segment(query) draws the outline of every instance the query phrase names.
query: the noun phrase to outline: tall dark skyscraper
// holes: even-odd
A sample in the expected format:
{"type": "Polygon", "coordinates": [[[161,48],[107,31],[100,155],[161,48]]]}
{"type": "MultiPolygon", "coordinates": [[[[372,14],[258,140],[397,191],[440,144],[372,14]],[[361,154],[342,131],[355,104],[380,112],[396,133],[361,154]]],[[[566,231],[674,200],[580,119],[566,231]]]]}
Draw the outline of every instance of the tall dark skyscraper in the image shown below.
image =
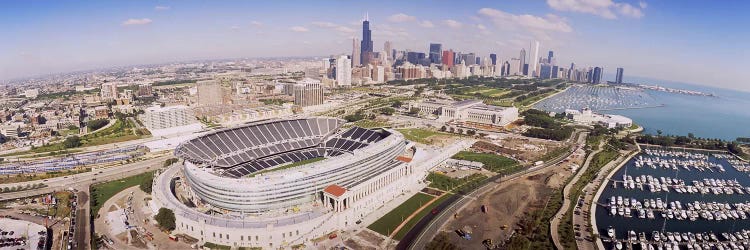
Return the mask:
{"type": "Polygon", "coordinates": [[[622,68],[617,68],[616,73],[616,77],[615,82],[619,84],[623,83],[623,77],[624,69],[622,68]]]}
{"type": "Polygon", "coordinates": [[[439,64],[442,62],[441,59],[442,48],[441,44],[435,43],[431,43],[429,47],[429,57],[430,63],[439,64]]]}
{"type": "Polygon", "coordinates": [[[593,71],[592,78],[592,83],[597,84],[601,83],[601,79],[603,74],[603,68],[599,67],[595,67],[593,71]]]}
{"type": "Polygon", "coordinates": [[[548,56],[548,58],[547,62],[551,64],[553,64],[552,60],[553,58],[553,51],[549,51],[548,56]]]}
{"type": "Polygon", "coordinates": [[[497,55],[493,53],[491,54],[490,55],[491,63],[492,65],[496,65],[497,61],[497,55]]]}
{"type": "Polygon", "coordinates": [[[373,55],[373,43],[371,35],[371,31],[369,25],[369,17],[366,13],[363,23],[363,31],[361,43],[361,55],[360,53],[361,60],[361,64],[364,65],[368,64],[373,55]]]}

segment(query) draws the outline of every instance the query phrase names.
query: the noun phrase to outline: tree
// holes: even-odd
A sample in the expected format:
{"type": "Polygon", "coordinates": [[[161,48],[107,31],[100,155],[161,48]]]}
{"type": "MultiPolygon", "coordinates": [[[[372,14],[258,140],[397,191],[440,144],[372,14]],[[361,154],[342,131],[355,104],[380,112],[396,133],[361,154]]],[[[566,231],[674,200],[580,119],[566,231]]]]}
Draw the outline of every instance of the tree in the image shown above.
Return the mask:
{"type": "Polygon", "coordinates": [[[440,129],[441,132],[445,132],[447,128],[445,127],[447,126],[442,126],[440,129]]]}
{"type": "Polygon", "coordinates": [[[389,115],[389,116],[394,114],[395,113],[395,109],[390,107],[385,107],[380,110],[381,114],[388,115],[389,115]]]}
{"type": "Polygon", "coordinates": [[[179,161],[178,160],[177,158],[171,158],[169,159],[168,159],[164,162],[163,167],[168,167],[173,164],[179,161]]]}
{"type": "Polygon", "coordinates": [[[414,107],[413,107],[409,110],[409,114],[411,115],[415,115],[419,114],[420,110],[418,108],[414,107]]]}
{"type": "Polygon", "coordinates": [[[476,131],[474,130],[467,130],[467,134],[471,136],[474,136],[476,133],[476,131]]]}
{"type": "Polygon", "coordinates": [[[152,191],[153,179],[153,175],[147,175],[146,177],[142,179],[140,184],[139,187],[141,190],[145,192],[150,194],[152,191]]]}
{"type": "Polygon", "coordinates": [[[88,126],[89,131],[94,131],[102,127],[106,126],[109,122],[109,120],[105,119],[99,119],[95,120],[92,120],[87,123],[87,128],[88,126]]]}
{"type": "Polygon", "coordinates": [[[399,100],[397,100],[393,102],[392,107],[396,108],[400,108],[403,104],[403,102],[399,100]]]}
{"type": "Polygon", "coordinates": [[[174,212],[170,209],[162,207],[163,208],[160,208],[157,214],[154,218],[157,222],[159,225],[160,229],[168,231],[172,231],[176,228],[175,217],[174,212]]]}
{"type": "Polygon", "coordinates": [[[79,137],[74,135],[66,138],[63,143],[63,146],[66,148],[75,148],[81,146],[81,142],[79,137]]]}
{"type": "Polygon", "coordinates": [[[657,129],[657,134],[660,135],[662,135],[663,131],[659,129],[658,131],[657,129]]]}

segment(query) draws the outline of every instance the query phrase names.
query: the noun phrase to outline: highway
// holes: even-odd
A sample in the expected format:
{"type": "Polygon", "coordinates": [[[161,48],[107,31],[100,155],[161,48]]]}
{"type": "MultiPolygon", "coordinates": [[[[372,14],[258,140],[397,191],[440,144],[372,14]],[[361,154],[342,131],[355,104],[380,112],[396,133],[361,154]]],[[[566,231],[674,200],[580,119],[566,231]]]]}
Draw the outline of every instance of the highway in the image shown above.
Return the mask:
{"type": "MultiPolygon", "coordinates": [[[[547,168],[558,164],[575,152],[575,146],[568,153],[560,156],[545,163],[540,166],[534,166],[520,172],[506,176],[497,175],[488,179],[483,185],[467,194],[459,192],[436,207],[441,212],[436,215],[429,213],[418,222],[404,237],[397,246],[396,249],[424,249],[426,245],[430,242],[439,231],[442,226],[457,212],[461,210],[470,200],[480,196],[489,191],[492,190],[493,186],[502,182],[515,180],[529,174],[535,174],[547,168]]],[[[570,139],[576,138],[579,144],[586,139],[581,131],[577,131],[570,139]]]]}
{"type": "Polygon", "coordinates": [[[0,189],[5,187],[24,186],[42,183],[48,186],[36,189],[14,192],[4,193],[0,194],[0,201],[4,201],[45,194],[60,190],[72,188],[80,190],[88,190],[88,186],[92,184],[114,180],[139,174],[149,171],[162,166],[163,162],[168,159],[173,157],[170,155],[160,157],[109,168],[92,170],[93,171],[78,174],[33,181],[4,184],[0,185],[0,189]]]}

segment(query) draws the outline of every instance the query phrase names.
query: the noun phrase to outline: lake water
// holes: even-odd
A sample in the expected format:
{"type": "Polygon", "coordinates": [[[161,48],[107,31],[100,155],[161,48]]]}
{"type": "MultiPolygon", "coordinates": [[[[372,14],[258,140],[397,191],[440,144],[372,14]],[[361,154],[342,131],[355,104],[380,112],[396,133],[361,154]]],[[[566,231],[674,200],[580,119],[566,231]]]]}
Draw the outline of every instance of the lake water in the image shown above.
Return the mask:
{"type": "Polygon", "coordinates": [[[656,134],[659,129],[665,134],[676,135],[686,135],[692,132],[696,137],[713,138],[718,138],[726,140],[734,140],[738,137],[750,137],[750,93],[667,81],[643,80],[636,81],[672,88],[699,91],[716,95],[717,97],[694,96],[646,90],[646,93],[650,94],[662,107],[605,111],[601,113],[617,114],[626,116],[645,128],[645,133],[656,134]]]}

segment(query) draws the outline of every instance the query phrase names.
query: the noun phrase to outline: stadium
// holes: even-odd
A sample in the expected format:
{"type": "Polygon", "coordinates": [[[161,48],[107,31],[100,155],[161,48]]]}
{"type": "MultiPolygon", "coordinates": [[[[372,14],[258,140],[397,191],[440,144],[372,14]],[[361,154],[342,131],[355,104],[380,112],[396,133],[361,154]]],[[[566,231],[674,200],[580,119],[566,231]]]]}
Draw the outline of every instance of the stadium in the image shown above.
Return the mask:
{"type": "Polygon", "coordinates": [[[165,207],[175,212],[178,233],[183,233],[204,242],[240,247],[275,248],[307,243],[315,238],[324,237],[330,233],[353,225],[389,201],[405,193],[418,191],[427,171],[422,167],[415,167],[413,159],[417,149],[397,131],[388,129],[366,129],[358,127],[343,128],[345,121],[336,118],[312,117],[292,119],[265,121],[211,132],[180,144],[173,153],[181,160],[160,173],[154,182],[154,208],[165,207]]]}

